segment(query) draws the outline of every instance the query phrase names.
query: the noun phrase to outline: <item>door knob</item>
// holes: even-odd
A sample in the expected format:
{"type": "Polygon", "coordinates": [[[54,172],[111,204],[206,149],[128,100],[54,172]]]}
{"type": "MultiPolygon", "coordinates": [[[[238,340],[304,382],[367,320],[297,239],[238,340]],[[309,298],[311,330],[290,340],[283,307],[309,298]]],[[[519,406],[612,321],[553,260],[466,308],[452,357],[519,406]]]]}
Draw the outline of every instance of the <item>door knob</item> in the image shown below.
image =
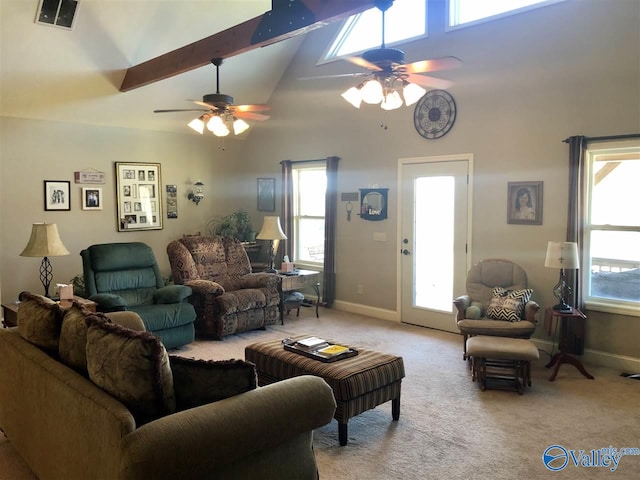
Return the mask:
{"type": "Polygon", "coordinates": [[[404,255],[409,255],[410,253],[410,251],[406,249],[404,249],[400,252],[404,255]]]}

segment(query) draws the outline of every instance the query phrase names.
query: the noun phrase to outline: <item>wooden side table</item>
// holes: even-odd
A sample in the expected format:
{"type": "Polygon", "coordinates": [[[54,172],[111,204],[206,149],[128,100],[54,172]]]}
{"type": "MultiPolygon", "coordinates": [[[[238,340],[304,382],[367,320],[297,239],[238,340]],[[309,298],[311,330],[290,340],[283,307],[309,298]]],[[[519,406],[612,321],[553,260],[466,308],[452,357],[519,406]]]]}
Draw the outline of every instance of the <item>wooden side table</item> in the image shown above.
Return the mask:
{"type": "MultiPolygon", "coordinates": [[[[17,326],[17,315],[20,302],[13,302],[11,303],[2,304],[3,314],[3,320],[2,325],[6,328],[17,326]]],[[[87,299],[78,296],[74,296],[73,299],[77,302],[81,304],[91,312],[94,313],[96,312],[97,303],[87,299]]],[[[61,302],[62,307],[70,306],[70,301],[67,306],[61,302]]]]}
{"type": "Polygon", "coordinates": [[[579,323],[578,334],[583,335],[586,316],[579,310],[572,307],[572,310],[568,312],[561,312],[551,308],[545,309],[545,324],[547,327],[547,332],[550,336],[552,329],[552,325],[554,322],[560,322],[559,352],[553,355],[551,359],[545,368],[555,367],[548,381],[554,381],[561,365],[565,363],[573,365],[588,379],[595,379],[592,375],[588,373],[581,362],[575,357],[567,352],[567,319],[574,319],[579,323]]]}
{"type": "Polygon", "coordinates": [[[14,327],[17,326],[17,314],[19,303],[12,303],[2,304],[3,314],[3,320],[2,324],[4,328],[14,327]]]}
{"type": "Polygon", "coordinates": [[[319,278],[321,272],[308,270],[297,270],[295,275],[278,274],[281,279],[281,323],[284,324],[284,299],[285,293],[301,290],[306,286],[312,287],[317,297],[315,308],[316,318],[319,318],[320,287],[319,278]]]}

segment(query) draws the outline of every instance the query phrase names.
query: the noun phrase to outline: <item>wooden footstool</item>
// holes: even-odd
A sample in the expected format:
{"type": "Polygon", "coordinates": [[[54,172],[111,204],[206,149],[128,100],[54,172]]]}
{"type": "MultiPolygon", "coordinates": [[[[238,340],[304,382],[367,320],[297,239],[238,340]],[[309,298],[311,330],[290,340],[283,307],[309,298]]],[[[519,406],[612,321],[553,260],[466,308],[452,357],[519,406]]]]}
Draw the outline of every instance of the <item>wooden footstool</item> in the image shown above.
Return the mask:
{"type": "Polygon", "coordinates": [[[515,387],[519,394],[523,393],[523,386],[531,386],[530,361],[539,359],[539,351],[533,342],[527,339],[486,336],[472,336],[466,342],[467,355],[471,357],[472,367],[472,379],[478,382],[483,392],[487,387],[489,382],[494,382],[499,385],[509,385],[515,387]]]}
{"type": "Polygon", "coordinates": [[[314,375],[322,378],[332,387],[337,406],[334,417],[338,422],[339,439],[340,445],[345,446],[348,440],[347,429],[348,419],[388,401],[392,400],[392,419],[398,421],[400,413],[401,380],[405,375],[402,357],[368,350],[358,349],[359,355],[349,358],[327,363],[285,350],[282,341],[253,343],[245,348],[245,359],[256,365],[259,385],[264,385],[301,375],[314,375]]]}

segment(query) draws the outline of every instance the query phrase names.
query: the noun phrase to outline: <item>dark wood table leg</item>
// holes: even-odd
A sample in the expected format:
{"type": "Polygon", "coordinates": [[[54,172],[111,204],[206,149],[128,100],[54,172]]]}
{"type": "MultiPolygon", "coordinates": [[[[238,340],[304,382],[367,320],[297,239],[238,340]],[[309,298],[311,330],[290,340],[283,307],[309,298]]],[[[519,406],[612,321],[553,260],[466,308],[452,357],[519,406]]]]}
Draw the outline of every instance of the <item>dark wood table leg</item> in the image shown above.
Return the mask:
{"type": "Polygon", "coordinates": [[[395,421],[399,420],[400,412],[400,395],[396,398],[392,399],[392,417],[394,421],[395,421]]]}
{"type": "Polygon", "coordinates": [[[558,360],[562,354],[563,353],[555,353],[551,358],[548,364],[545,365],[545,368],[550,368],[558,362],[558,360]]]}
{"type": "Polygon", "coordinates": [[[339,442],[341,446],[346,446],[348,442],[348,430],[346,421],[345,423],[338,422],[339,442]]]}
{"type": "Polygon", "coordinates": [[[554,381],[557,375],[559,369],[562,364],[569,364],[574,366],[584,376],[589,379],[595,379],[592,375],[587,372],[583,365],[578,359],[571,355],[567,354],[563,354],[559,357],[558,361],[550,378],[549,381],[554,381]]]}
{"type": "Polygon", "coordinates": [[[315,282],[312,286],[316,294],[316,301],[315,308],[316,318],[319,318],[319,313],[320,293],[320,284],[319,282],[315,282]]]}

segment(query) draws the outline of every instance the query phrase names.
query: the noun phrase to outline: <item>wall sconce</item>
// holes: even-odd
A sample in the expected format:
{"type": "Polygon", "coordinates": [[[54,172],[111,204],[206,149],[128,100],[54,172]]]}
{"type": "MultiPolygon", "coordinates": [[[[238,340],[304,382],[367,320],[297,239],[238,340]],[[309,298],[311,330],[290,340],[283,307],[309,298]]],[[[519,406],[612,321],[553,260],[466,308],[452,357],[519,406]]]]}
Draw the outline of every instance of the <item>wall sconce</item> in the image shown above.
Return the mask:
{"type": "Polygon", "coordinates": [[[203,189],[204,183],[199,180],[194,183],[194,190],[192,190],[188,195],[188,199],[192,200],[197,206],[199,203],[204,197],[203,189]]]}

